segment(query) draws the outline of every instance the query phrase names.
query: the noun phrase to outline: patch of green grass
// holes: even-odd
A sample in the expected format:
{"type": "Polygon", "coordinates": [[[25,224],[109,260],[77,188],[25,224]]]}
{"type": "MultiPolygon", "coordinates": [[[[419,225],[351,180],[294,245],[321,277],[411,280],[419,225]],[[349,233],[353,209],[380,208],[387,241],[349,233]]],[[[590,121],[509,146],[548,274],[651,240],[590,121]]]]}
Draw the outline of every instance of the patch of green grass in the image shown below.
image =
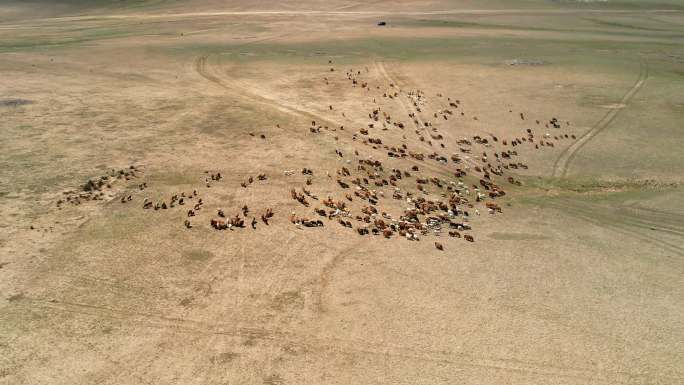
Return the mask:
{"type": "Polygon", "coordinates": [[[140,8],[157,7],[173,1],[174,0],[55,0],[51,1],[41,0],[22,0],[21,3],[37,6],[48,6],[53,5],[66,6],[69,13],[76,13],[90,11],[103,8],[110,9],[140,8]]]}
{"type": "Polygon", "coordinates": [[[5,40],[0,43],[0,53],[15,52],[22,52],[48,49],[61,48],[93,42],[100,40],[126,37],[133,35],[130,33],[101,30],[101,31],[90,32],[81,36],[66,36],[50,38],[46,37],[33,38],[29,37],[12,40],[5,40]]]}
{"type": "Polygon", "coordinates": [[[680,10],[684,9],[684,4],[677,0],[621,0],[599,1],[571,0],[551,0],[565,8],[588,9],[600,9],[623,10],[680,10]]]}
{"type": "Polygon", "coordinates": [[[548,191],[580,193],[597,193],[621,191],[652,190],[658,190],[672,188],[676,186],[670,183],[661,183],[655,180],[643,179],[617,179],[611,180],[585,177],[583,178],[565,178],[543,177],[526,177],[521,179],[523,179],[527,188],[548,191]]]}
{"type": "MultiPolygon", "coordinates": [[[[131,206],[127,209],[123,210],[119,207],[115,210],[108,210],[106,217],[100,217],[83,225],[79,231],[79,239],[97,240],[98,243],[104,242],[111,243],[132,239],[133,235],[144,234],[147,226],[155,220],[148,215],[144,215],[150,213],[141,209],[139,205],[134,206],[136,207],[131,206]]],[[[97,201],[86,204],[102,204],[102,202],[97,201]]],[[[119,206],[124,206],[115,201],[113,203],[119,206]]]]}
{"type": "Polygon", "coordinates": [[[187,259],[193,261],[206,261],[214,257],[214,254],[209,251],[200,249],[192,249],[190,250],[186,250],[182,251],[182,256],[187,259]]]}
{"type": "Polygon", "coordinates": [[[645,38],[679,39],[684,38],[683,31],[676,25],[663,28],[662,23],[637,15],[630,14],[625,16],[615,17],[611,15],[604,15],[588,18],[572,16],[547,15],[543,16],[527,15],[516,17],[509,15],[494,15],[477,17],[474,22],[471,18],[466,19],[461,16],[453,15],[447,17],[416,19],[407,18],[393,21],[391,25],[409,28],[441,28],[476,29],[498,31],[554,32],[572,37],[581,34],[588,34],[595,35],[599,40],[613,37],[624,38],[628,37],[645,38]]]}
{"type": "MultiPolygon", "coordinates": [[[[71,47],[100,41],[138,36],[149,33],[160,35],[174,36],[178,34],[174,25],[157,25],[153,23],[144,24],[136,23],[113,23],[109,20],[104,19],[96,26],[88,26],[64,29],[63,26],[55,27],[47,27],[38,33],[33,30],[0,40],[0,52],[19,52],[71,47]]],[[[92,23],[97,20],[88,20],[92,23]]]]}
{"type": "Polygon", "coordinates": [[[602,19],[592,18],[585,19],[590,21],[597,25],[611,27],[619,28],[640,30],[649,31],[669,31],[666,29],[649,27],[639,26],[635,24],[631,24],[624,22],[614,21],[602,19]]]}
{"type": "Polygon", "coordinates": [[[179,186],[189,186],[196,185],[201,179],[199,176],[203,175],[201,171],[195,170],[175,170],[164,172],[156,171],[148,176],[151,185],[158,185],[178,187],[179,186]]]}
{"type": "Polygon", "coordinates": [[[526,25],[521,25],[501,24],[495,23],[473,22],[458,20],[430,19],[418,19],[414,20],[409,20],[396,23],[392,23],[400,26],[417,27],[437,27],[460,28],[500,29],[522,30],[543,31],[552,31],[557,29],[546,28],[542,27],[526,25]]]}
{"type": "MultiPolygon", "coordinates": [[[[383,38],[352,39],[341,41],[323,41],[304,43],[258,43],[247,46],[227,45],[197,45],[190,47],[179,46],[171,49],[171,53],[189,54],[191,50],[197,53],[221,54],[223,60],[243,64],[256,61],[279,61],[291,63],[325,64],[329,57],[335,57],[338,64],[366,63],[371,60],[379,59],[397,61],[414,61],[455,60],[460,62],[489,65],[501,63],[512,58],[532,57],[552,63],[585,64],[594,68],[598,65],[613,68],[622,59],[610,50],[637,51],[646,46],[642,44],[607,41],[566,41],[543,39],[504,37],[506,38],[459,37],[449,38],[383,38]]],[[[653,44],[651,48],[666,46],[653,44]]]]}

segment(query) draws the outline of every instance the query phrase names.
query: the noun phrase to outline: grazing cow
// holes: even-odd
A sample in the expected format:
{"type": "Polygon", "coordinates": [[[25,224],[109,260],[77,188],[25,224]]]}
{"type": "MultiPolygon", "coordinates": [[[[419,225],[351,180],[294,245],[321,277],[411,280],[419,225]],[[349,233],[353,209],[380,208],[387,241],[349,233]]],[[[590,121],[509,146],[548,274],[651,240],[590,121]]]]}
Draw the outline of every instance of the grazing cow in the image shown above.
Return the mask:
{"type": "Polygon", "coordinates": [[[191,222],[190,221],[186,219],[184,222],[185,227],[189,229],[192,228],[191,222]]]}
{"type": "Polygon", "coordinates": [[[315,220],[301,219],[299,222],[306,227],[322,227],[324,226],[323,222],[319,220],[315,220]]]}
{"type": "Polygon", "coordinates": [[[438,242],[435,242],[434,244],[436,248],[437,249],[441,251],[445,250],[444,249],[442,244],[438,242]]]}
{"type": "Polygon", "coordinates": [[[213,219],[211,219],[210,223],[213,228],[217,230],[223,230],[228,228],[228,226],[225,221],[221,220],[213,219]]]}
{"type": "Polygon", "coordinates": [[[497,212],[501,213],[502,211],[500,206],[494,202],[486,202],[486,207],[493,212],[497,212]]]}
{"type": "Polygon", "coordinates": [[[295,189],[291,189],[291,195],[293,199],[298,201],[306,207],[310,206],[309,205],[309,204],[304,195],[305,194],[297,193],[295,189]]]}
{"type": "MultiPolygon", "coordinates": [[[[271,208],[268,208],[265,213],[261,215],[261,220],[267,225],[269,225],[268,221],[272,216],[273,218],[274,214],[271,208]]],[[[294,216],[294,213],[293,214],[294,216]]]]}
{"type": "Polygon", "coordinates": [[[234,227],[244,227],[244,220],[239,217],[240,216],[236,214],[236,216],[230,219],[230,224],[234,227]]]}

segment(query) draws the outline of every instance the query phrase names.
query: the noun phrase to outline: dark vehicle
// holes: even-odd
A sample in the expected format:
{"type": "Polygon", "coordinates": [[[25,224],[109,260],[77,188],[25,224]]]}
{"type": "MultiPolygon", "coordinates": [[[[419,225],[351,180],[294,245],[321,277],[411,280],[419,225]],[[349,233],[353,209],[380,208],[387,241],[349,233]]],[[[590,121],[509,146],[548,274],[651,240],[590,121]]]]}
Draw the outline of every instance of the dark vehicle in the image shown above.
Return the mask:
{"type": "Polygon", "coordinates": [[[386,22],[385,21],[381,21],[376,24],[379,26],[385,26],[386,24],[386,22]]]}

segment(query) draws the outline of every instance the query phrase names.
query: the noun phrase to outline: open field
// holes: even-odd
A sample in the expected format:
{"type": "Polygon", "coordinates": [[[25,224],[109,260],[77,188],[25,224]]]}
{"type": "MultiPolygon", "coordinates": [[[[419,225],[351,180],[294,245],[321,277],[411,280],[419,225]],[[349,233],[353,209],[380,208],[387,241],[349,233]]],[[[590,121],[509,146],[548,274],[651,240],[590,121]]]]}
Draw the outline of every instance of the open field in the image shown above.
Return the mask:
{"type": "Polygon", "coordinates": [[[1,384],[684,384],[684,51],[684,4],[680,1],[405,0],[304,2],[189,0],[43,2],[34,0],[0,2],[0,365],[1,384]]]}

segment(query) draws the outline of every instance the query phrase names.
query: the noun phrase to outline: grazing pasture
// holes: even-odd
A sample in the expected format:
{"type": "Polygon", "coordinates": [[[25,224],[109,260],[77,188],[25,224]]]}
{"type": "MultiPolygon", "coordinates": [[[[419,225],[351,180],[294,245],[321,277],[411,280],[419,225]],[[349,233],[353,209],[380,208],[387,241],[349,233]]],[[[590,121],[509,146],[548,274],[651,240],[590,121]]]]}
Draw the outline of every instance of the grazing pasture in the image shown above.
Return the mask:
{"type": "Polygon", "coordinates": [[[678,1],[334,1],[32,1],[0,3],[0,230],[0,384],[684,384],[684,198],[682,166],[684,162],[684,6],[678,1]]]}

